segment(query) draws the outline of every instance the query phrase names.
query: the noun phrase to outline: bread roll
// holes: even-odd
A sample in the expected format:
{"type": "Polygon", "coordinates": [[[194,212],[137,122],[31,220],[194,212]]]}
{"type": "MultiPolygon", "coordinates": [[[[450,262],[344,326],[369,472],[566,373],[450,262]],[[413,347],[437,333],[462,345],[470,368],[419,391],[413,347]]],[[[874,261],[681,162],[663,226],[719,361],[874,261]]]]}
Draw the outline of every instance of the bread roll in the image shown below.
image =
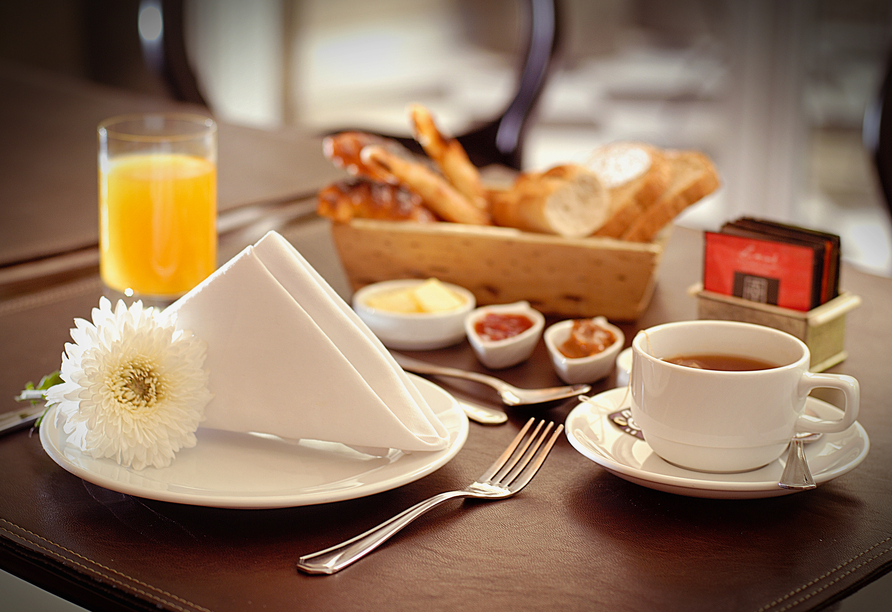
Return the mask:
{"type": "Polygon", "coordinates": [[[597,174],[579,165],[561,165],[542,173],[525,173],[520,175],[510,190],[490,192],[490,211],[495,224],[530,231],[570,237],[586,237],[603,224],[609,213],[609,196],[597,174]]]}

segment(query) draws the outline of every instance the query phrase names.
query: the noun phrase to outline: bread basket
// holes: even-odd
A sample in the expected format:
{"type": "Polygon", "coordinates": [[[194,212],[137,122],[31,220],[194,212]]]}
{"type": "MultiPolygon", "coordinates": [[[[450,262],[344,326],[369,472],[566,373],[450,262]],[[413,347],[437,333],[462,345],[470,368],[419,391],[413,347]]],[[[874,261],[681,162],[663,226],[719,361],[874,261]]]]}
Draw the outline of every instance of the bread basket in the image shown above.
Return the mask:
{"type": "Polygon", "coordinates": [[[467,288],[475,295],[478,305],[507,303],[526,300],[539,312],[560,317],[591,317],[602,315],[613,321],[635,321],[648,306],[654,289],[656,273],[668,234],[666,229],[653,242],[639,243],[599,237],[571,238],[525,232],[510,228],[449,223],[424,223],[354,219],[346,223],[332,223],[332,237],[353,290],[381,280],[432,277],[467,288]]]}

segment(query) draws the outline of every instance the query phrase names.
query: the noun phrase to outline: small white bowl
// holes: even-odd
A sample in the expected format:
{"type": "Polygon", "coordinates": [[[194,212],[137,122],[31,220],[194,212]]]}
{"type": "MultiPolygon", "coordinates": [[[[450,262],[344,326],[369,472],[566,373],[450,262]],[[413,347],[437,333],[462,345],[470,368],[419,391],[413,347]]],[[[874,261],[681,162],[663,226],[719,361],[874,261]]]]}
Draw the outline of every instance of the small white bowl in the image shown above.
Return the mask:
{"type": "Polygon", "coordinates": [[[464,318],[474,309],[476,302],[473,293],[462,287],[448,283],[441,283],[446,287],[463,298],[464,303],[461,307],[448,311],[433,313],[400,313],[371,308],[366,301],[368,297],[376,293],[394,291],[419,285],[426,281],[419,279],[405,279],[379,282],[360,288],[354,295],[352,301],[353,309],[385,346],[392,349],[405,350],[431,350],[453,345],[465,339],[464,318]]]}
{"type": "Polygon", "coordinates": [[[491,369],[501,369],[515,365],[529,358],[536,346],[541,336],[545,320],[543,314],[534,309],[525,300],[517,303],[485,306],[478,308],[468,315],[465,320],[465,332],[478,358],[482,364],[491,369]],[[487,340],[481,337],[475,330],[475,324],[489,313],[523,315],[530,319],[532,326],[519,334],[502,340],[487,340]]]}
{"type": "Polygon", "coordinates": [[[616,366],[617,370],[616,381],[617,387],[627,387],[630,381],[630,377],[632,362],[632,348],[630,347],[620,352],[616,360],[616,366]]]}
{"type": "Polygon", "coordinates": [[[561,379],[568,384],[591,383],[607,376],[612,370],[615,365],[616,358],[623,346],[625,340],[623,332],[618,328],[608,323],[604,317],[597,317],[592,320],[598,325],[612,332],[615,338],[614,343],[599,353],[587,357],[577,358],[568,358],[561,353],[559,348],[569,337],[573,324],[573,320],[566,320],[553,324],[545,331],[544,338],[556,372],[561,379]]]}

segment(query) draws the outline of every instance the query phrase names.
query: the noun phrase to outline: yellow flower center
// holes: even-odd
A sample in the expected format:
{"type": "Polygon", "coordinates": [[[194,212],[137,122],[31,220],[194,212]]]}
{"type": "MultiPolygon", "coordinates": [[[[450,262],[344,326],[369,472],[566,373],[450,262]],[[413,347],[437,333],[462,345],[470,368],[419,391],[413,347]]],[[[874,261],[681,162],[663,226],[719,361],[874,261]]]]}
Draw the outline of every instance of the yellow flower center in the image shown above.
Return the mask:
{"type": "Polygon", "coordinates": [[[134,360],[122,364],[112,376],[110,381],[112,391],[117,402],[127,408],[136,409],[152,408],[159,400],[163,392],[162,381],[152,363],[144,360],[134,360]]]}

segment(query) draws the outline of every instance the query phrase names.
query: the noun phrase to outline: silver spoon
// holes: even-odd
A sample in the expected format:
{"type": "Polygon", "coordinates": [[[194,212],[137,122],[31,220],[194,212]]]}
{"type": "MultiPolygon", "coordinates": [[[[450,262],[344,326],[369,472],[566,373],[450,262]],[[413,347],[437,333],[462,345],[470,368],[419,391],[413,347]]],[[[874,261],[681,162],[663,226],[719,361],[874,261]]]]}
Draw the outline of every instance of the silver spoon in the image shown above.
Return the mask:
{"type": "Polygon", "coordinates": [[[521,389],[497,378],[484,374],[447,367],[438,366],[411,358],[401,354],[393,352],[393,357],[405,370],[420,374],[451,377],[469,380],[490,386],[498,392],[504,404],[512,406],[534,404],[571,397],[586,393],[590,390],[590,386],[585,384],[537,389],[521,389]]]}
{"type": "Polygon", "coordinates": [[[779,487],[786,489],[802,490],[815,489],[816,485],[808,465],[804,446],[805,442],[816,440],[821,437],[822,433],[812,433],[803,432],[795,434],[791,441],[783,472],[778,483],[779,487]]]}
{"type": "Polygon", "coordinates": [[[496,410],[463,400],[457,400],[459,404],[467,416],[472,420],[481,424],[488,425],[497,425],[507,422],[508,416],[504,411],[496,410]]]}

